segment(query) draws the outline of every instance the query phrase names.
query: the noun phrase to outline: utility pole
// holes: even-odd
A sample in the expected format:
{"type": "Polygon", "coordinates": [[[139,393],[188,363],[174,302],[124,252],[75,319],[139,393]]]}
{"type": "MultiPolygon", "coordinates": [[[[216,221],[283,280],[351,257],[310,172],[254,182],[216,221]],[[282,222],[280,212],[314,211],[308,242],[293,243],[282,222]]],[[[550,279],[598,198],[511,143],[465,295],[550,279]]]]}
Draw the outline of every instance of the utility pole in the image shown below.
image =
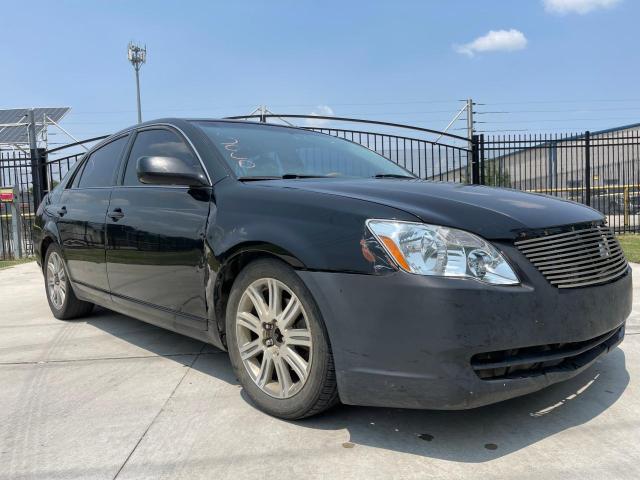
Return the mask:
{"type": "Polygon", "coordinates": [[[474,104],[472,99],[468,98],[463,106],[435,140],[434,143],[437,143],[453,124],[460,119],[461,115],[466,111],[468,147],[469,156],[467,159],[467,178],[473,178],[472,183],[479,183],[479,173],[473,168],[477,168],[477,164],[479,161],[478,143],[479,139],[475,134],[474,130],[473,109],[474,104]]]}
{"type": "Polygon", "coordinates": [[[470,143],[472,141],[474,133],[474,126],[473,113],[474,115],[473,106],[473,101],[470,97],[466,102],[467,132],[467,137],[470,143]]]}
{"type": "MultiPolygon", "coordinates": [[[[281,117],[278,116],[268,109],[267,105],[260,105],[252,111],[246,117],[251,117],[255,115],[259,115],[259,121],[263,123],[267,123],[267,115],[271,115],[270,119],[271,118],[275,118],[280,120],[284,123],[290,126],[295,127],[295,125],[281,117]]],[[[245,118],[244,116],[242,117],[225,117],[228,118],[245,118]]]]}
{"type": "Polygon", "coordinates": [[[470,172],[469,171],[473,184],[477,184],[481,183],[480,161],[479,138],[474,132],[473,107],[474,104],[472,98],[468,98],[466,102],[467,135],[468,141],[468,149],[471,155],[470,172]]]}
{"type": "Polygon", "coordinates": [[[140,68],[146,61],[146,45],[143,47],[136,45],[131,41],[128,46],[128,59],[134,68],[135,72],[136,80],[137,102],[138,123],[142,123],[141,102],[140,91],[139,72],[140,68]]]}

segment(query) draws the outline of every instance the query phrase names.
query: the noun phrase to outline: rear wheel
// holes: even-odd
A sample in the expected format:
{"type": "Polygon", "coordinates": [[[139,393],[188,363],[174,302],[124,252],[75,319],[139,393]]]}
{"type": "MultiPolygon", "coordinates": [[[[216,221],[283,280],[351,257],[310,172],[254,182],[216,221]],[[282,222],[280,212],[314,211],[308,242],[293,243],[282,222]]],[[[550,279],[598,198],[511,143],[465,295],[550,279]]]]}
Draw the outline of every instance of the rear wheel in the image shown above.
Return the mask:
{"type": "Polygon", "coordinates": [[[57,245],[53,244],[47,249],[45,260],[45,285],[48,302],[51,310],[53,314],[56,318],[66,320],[87,315],[92,311],[94,304],[80,300],[76,297],[73,291],[62,255],[61,249],[57,245]]]}
{"type": "Polygon", "coordinates": [[[326,331],[319,310],[306,286],[289,266],[276,260],[259,260],[247,266],[236,279],[228,302],[226,323],[229,354],[236,374],[248,394],[258,407],[269,414],[286,419],[298,419],[316,414],[334,405],[338,399],[333,361],[326,331]]]}

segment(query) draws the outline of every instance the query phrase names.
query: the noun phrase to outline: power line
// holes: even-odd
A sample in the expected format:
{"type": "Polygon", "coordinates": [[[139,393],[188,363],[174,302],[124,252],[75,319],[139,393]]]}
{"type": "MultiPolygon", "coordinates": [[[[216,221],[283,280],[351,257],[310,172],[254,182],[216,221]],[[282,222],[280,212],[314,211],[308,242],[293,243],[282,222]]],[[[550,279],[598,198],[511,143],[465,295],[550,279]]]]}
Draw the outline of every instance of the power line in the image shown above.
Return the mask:
{"type": "Polygon", "coordinates": [[[475,122],[481,124],[492,124],[529,123],[546,122],[544,123],[553,122],[562,122],[585,121],[583,122],[592,121],[614,120],[619,121],[630,121],[634,120],[640,123],[640,117],[600,117],[598,118],[566,118],[542,119],[520,120],[509,120],[487,121],[481,121],[475,122]]]}
{"type": "Polygon", "coordinates": [[[526,101],[504,102],[491,102],[479,103],[476,105],[483,105],[481,106],[492,105],[515,105],[538,104],[563,103],[617,103],[640,102],[640,97],[635,99],[597,99],[569,100],[534,100],[526,101]]]}
{"type": "MultiPolygon", "coordinates": [[[[346,106],[368,106],[391,105],[431,104],[440,104],[461,103],[461,100],[415,100],[413,101],[389,102],[372,102],[350,103],[319,102],[311,104],[275,104],[269,103],[269,107],[288,108],[316,108],[320,105],[327,105],[331,107],[346,106]]],[[[255,104],[245,104],[241,105],[237,104],[235,105],[222,105],[206,107],[181,107],[177,108],[173,107],[153,109],[147,111],[152,112],[168,112],[205,111],[215,109],[248,108],[253,107],[255,104]]],[[[121,110],[83,111],[73,111],[74,114],[100,114],[111,113],[115,114],[136,112],[133,110],[121,110]]],[[[451,110],[441,111],[447,114],[451,110]]]]}
{"type": "Polygon", "coordinates": [[[323,102],[311,104],[268,104],[272,107],[318,107],[319,105],[338,106],[361,106],[384,105],[392,105],[415,104],[417,103],[422,104],[440,104],[455,103],[459,104],[465,101],[457,99],[458,100],[418,100],[394,102],[371,102],[349,103],[345,103],[323,102]]]}
{"type": "MultiPolygon", "coordinates": [[[[355,117],[358,116],[369,116],[367,117],[385,115],[413,115],[436,114],[440,114],[444,113],[453,114],[457,112],[450,110],[437,110],[433,111],[421,111],[399,112],[349,112],[341,113],[341,116],[355,117]]],[[[119,123],[117,120],[108,120],[106,121],[68,121],[64,124],[71,125],[91,125],[93,124],[98,125],[119,123]]],[[[437,119],[433,119],[433,121],[442,121],[442,119],[438,118],[437,119]]]]}
{"type": "MultiPolygon", "coordinates": [[[[502,115],[524,113],[584,113],[600,111],[640,111],[640,106],[636,107],[596,108],[562,109],[532,109],[497,111],[481,111],[473,112],[479,115],[498,114],[502,115]]],[[[225,110],[237,108],[245,108],[250,105],[217,105],[219,106],[201,107],[159,108],[148,110],[148,112],[161,114],[168,113],[207,112],[214,110],[225,110]]],[[[452,113],[454,109],[446,110],[422,110],[406,112],[391,111],[377,112],[346,112],[341,114],[350,116],[363,115],[397,115],[443,113],[452,113]]],[[[428,101],[383,102],[343,103],[329,103],[331,107],[346,106],[404,105],[419,103],[461,103],[457,101],[428,101]]],[[[94,111],[72,111],[73,115],[108,115],[129,114],[136,110],[96,110],[94,111]]],[[[507,104],[515,105],[520,104],[551,103],[588,103],[589,101],[566,100],[568,101],[547,101],[513,102],[477,103],[476,105],[483,106],[507,104]]],[[[269,104],[273,107],[289,108],[298,107],[317,107],[317,104],[269,104]]],[[[606,100],[594,100],[590,102],[603,102],[606,100]]],[[[615,102],[623,100],[608,100],[608,102],[615,102]]],[[[625,101],[640,101],[640,100],[624,100],[625,101]]]]}
{"type": "Polygon", "coordinates": [[[638,111],[640,114],[640,106],[636,107],[607,108],[593,108],[571,109],[549,110],[520,110],[502,111],[498,111],[476,112],[479,114],[509,114],[532,113],[583,113],[603,111],[638,111]]]}

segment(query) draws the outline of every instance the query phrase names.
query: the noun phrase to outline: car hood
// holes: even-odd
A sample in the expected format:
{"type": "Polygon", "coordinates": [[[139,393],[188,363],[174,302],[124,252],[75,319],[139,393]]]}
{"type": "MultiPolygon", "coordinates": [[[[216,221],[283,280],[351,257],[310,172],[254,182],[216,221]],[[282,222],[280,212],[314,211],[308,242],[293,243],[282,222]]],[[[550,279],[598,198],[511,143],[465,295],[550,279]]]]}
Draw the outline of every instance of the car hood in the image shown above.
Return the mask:
{"type": "Polygon", "coordinates": [[[604,218],[601,213],[593,209],[574,202],[544,195],[527,193],[515,190],[482,186],[418,180],[372,179],[295,179],[260,182],[263,186],[294,189],[341,196],[386,205],[414,215],[423,222],[458,228],[473,232],[489,239],[513,239],[521,232],[533,229],[542,229],[579,223],[600,221],[604,218]]]}

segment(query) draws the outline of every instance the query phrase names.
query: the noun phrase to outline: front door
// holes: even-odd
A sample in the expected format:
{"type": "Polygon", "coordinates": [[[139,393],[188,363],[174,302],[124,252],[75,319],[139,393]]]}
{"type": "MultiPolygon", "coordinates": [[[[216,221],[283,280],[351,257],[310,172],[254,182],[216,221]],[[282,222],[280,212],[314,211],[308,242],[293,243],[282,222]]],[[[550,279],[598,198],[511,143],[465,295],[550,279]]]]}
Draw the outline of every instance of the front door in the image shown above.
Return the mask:
{"type": "Polygon", "coordinates": [[[176,321],[183,326],[203,330],[207,328],[205,290],[206,274],[204,237],[210,202],[210,188],[192,189],[182,186],[167,186],[145,185],[139,182],[136,172],[137,159],[146,156],[166,156],[179,157],[196,169],[202,169],[197,157],[178,132],[167,128],[154,127],[137,133],[122,175],[121,185],[114,187],[107,217],[107,273],[114,302],[118,302],[131,307],[132,302],[161,312],[175,314],[176,321]]]}

